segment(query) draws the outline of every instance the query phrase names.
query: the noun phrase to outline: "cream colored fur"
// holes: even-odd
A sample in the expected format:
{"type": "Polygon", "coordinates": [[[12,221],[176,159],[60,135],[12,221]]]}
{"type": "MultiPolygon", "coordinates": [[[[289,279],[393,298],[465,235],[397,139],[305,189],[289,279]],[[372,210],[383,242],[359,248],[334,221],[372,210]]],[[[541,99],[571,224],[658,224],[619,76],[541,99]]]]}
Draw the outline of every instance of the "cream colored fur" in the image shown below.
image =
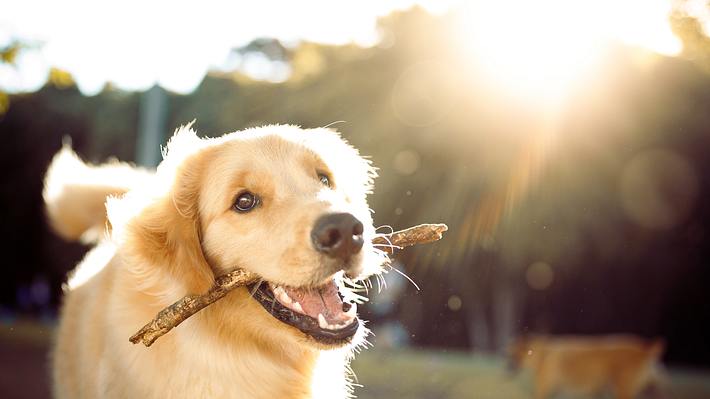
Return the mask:
{"type": "Polygon", "coordinates": [[[189,126],[178,130],[168,145],[164,160],[154,174],[117,163],[101,167],[85,165],[67,148],[56,157],[47,174],[45,195],[50,223],[62,236],[74,239],[93,229],[104,230],[104,236],[73,272],[66,287],[60,322],[52,357],[54,395],[58,398],[335,398],[348,396],[349,386],[346,369],[354,347],[363,342],[366,331],[363,326],[350,347],[325,347],[270,315],[241,287],[180,325],[149,348],[129,343],[128,338],[163,308],[187,294],[207,291],[215,276],[238,266],[252,271],[270,281],[292,286],[315,285],[332,276],[332,266],[310,245],[310,229],[320,214],[347,210],[365,224],[365,246],[354,262],[361,277],[378,272],[387,258],[369,244],[375,232],[366,199],[374,173],[369,163],[335,133],[326,129],[303,130],[293,126],[269,126],[230,134],[214,139],[199,139],[189,126]],[[230,209],[236,195],[246,189],[262,196],[262,206],[244,215],[230,209]],[[317,172],[329,173],[334,184],[331,190],[318,181],[317,172]]]}

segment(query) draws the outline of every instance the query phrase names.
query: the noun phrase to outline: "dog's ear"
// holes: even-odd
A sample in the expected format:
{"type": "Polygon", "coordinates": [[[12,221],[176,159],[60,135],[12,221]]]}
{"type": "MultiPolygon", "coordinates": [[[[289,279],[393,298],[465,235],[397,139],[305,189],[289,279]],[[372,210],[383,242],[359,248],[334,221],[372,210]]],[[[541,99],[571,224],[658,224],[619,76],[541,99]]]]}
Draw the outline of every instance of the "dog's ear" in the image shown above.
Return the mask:
{"type": "Polygon", "coordinates": [[[653,358],[660,358],[663,354],[665,351],[666,346],[666,342],[665,339],[661,338],[656,338],[651,341],[651,342],[649,346],[649,352],[653,358]]]}
{"type": "MultiPolygon", "coordinates": [[[[157,273],[183,284],[188,293],[199,293],[207,291],[214,282],[214,275],[202,251],[200,232],[199,199],[200,183],[207,151],[196,151],[191,154],[181,154],[180,159],[176,161],[175,154],[170,154],[171,170],[158,170],[157,178],[171,180],[173,184],[143,208],[127,225],[125,239],[133,255],[148,263],[149,267],[158,270],[147,270],[143,268],[139,271],[148,277],[157,273]]],[[[174,143],[179,134],[191,134],[198,145],[200,140],[192,131],[188,133],[177,133],[170,144],[174,143]]],[[[185,137],[179,139],[185,141],[185,137]]]]}

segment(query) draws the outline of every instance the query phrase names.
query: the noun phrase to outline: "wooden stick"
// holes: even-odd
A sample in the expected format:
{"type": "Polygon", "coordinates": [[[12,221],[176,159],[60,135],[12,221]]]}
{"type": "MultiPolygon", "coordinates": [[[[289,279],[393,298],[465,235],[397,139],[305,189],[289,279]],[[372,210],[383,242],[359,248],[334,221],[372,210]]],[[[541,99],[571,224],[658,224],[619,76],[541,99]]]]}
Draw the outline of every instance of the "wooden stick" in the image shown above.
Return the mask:
{"type": "Polygon", "coordinates": [[[372,242],[376,245],[385,245],[381,249],[392,254],[395,248],[400,249],[409,246],[437,241],[441,239],[444,232],[448,230],[448,226],[444,224],[422,224],[388,234],[375,237],[372,242]]]}
{"type": "Polygon", "coordinates": [[[228,292],[237,287],[247,285],[258,280],[257,276],[242,269],[236,269],[226,274],[218,277],[213,285],[207,293],[200,295],[188,295],[159,312],[154,318],[134,335],[130,337],[130,341],[135,344],[141,342],[147,347],[151,346],[158,338],[165,334],[185,320],[205,307],[215,302],[225,296],[228,292]]]}
{"type": "MultiPolygon", "coordinates": [[[[215,283],[207,293],[199,295],[188,295],[158,313],[153,319],[129,339],[134,344],[141,342],[148,348],[160,337],[200,310],[222,298],[230,291],[235,288],[253,283],[259,280],[258,276],[242,269],[236,269],[228,273],[220,276],[216,279],[215,283]]],[[[382,250],[391,253],[397,248],[401,248],[418,244],[427,243],[439,240],[448,228],[445,224],[423,224],[414,227],[384,235],[378,236],[373,239],[373,244],[379,245],[382,250]]]]}

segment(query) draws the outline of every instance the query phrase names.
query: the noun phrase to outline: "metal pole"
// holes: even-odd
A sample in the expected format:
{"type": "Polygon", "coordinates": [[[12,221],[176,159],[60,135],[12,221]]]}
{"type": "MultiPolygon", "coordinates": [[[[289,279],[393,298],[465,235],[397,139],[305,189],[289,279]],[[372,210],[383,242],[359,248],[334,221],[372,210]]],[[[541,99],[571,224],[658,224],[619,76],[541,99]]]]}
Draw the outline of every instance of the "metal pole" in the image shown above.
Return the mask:
{"type": "Polygon", "coordinates": [[[166,92],[157,84],[141,95],[139,113],[139,125],[136,149],[136,164],[148,167],[156,167],[161,160],[160,147],[163,141],[163,133],[165,129],[168,105],[166,92]]]}

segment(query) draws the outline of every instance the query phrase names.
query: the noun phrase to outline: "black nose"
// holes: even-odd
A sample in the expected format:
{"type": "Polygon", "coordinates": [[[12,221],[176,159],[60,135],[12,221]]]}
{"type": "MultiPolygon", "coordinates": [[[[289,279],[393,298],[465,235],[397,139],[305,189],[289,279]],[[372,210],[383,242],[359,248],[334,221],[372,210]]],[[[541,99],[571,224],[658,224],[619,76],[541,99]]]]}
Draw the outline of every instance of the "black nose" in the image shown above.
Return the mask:
{"type": "Polygon", "coordinates": [[[317,220],[311,234],[311,236],[315,249],[331,257],[346,260],[353,255],[358,253],[362,248],[364,242],[362,237],[363,229],[362,223],[352,215],[348,213],[336,213],[324,215],[317,220]]]}

